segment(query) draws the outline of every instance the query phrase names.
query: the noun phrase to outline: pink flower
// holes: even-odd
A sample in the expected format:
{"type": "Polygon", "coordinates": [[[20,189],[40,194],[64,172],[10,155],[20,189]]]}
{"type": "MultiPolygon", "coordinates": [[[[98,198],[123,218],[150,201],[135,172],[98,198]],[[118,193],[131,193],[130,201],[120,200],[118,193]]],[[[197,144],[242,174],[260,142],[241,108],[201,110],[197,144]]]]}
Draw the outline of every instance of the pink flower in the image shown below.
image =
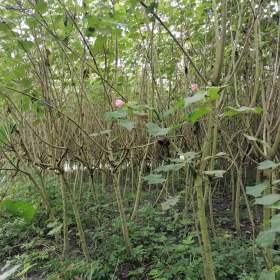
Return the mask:
{"type": "Polygon", "coordinates": [[[194,92],[198,91],[199,87],[198,84],[194,83],[195,84],[191,84],[191,88],[192,92],[194,92]]]}
{"type": "Polygon", "coordinates": [[[120,99],[116,99],[115,101],[115,105],[117,108],[121,108],[124,104],[125,106],[125,102],[124,101],[120,99]]]}

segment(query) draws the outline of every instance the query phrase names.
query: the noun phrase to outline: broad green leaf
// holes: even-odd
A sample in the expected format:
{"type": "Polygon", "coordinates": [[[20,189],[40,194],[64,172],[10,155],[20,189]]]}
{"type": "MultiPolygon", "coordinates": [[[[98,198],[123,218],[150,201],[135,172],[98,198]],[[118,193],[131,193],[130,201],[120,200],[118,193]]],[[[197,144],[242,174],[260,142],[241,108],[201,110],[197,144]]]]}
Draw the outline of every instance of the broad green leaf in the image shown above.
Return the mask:
{"type": "Polygon", "coordinates": [[[189,152],[188,152],[180,154],[180,158],[179,159],[171,160],[174,162],[180,162],[184,161],[189,163],[190,162],[199,157],[199,153],[191,151],[189,152]]]}
{"type": "MultiPolygon", "coordinates": [[[[90,37],[95,37],[95,36],[96,32],[95,34],[96,29],[93,27],[88,27],[85,32],[85,36],[90,37]]],[[[98,53],[99,49],[98,51],[96,47],[95,49],[96,46],[94,46],[95,52],[96,50],[98,53]]]]}
{"type": "Polygon", "coordinates": [[[178,196],[172,197],[167,198],[165,202],[161,203],[161,206],[163,211],[166,211],[175,206],[179,201],[180,195],[176,195],[178,196]]]}
{"type": "Polygon", "coordinates": [[[227,154],[224,152],[220,152],[212,156],[208,156],[203,159],[207,160],[213,158],[217,158],[226,156],[227,154]]]}
{"type": "Polygon", "coordinates": [[[133,8],[138,4],[138,0],[128,0],[128,4],[131,5],[132,9],[133,8]]]}
{"type": "Polygon", "coordinates": [[[108,40],[104,37],[98,36],[94,43],[94,51],[98,52],[102,52],[104,48],[105,44],[106,46],[106,40],[108,40]]]}
{"type": "Polygon", "coordinates": [[[214,101],[219,99],[219,88],[217,87],[209,87],[208,90],[208,95],[210,100],[214,101]]]}
{"type": "Polygon", "coordinates": [[[258,141],[260,140],[252,136],[245,134],[244,135],[248,140],[253,141],[258,141]]]}
{"type": "Polygon", "coordinates": [[[262,108],[258,107],[250,107],[242,106],[238,108],[236,108],[229,106],[224,113],[224,116],[233,116],[244,113],[261,113],[263,111],[262,108]]]}
{"type": "Polygon", "coordinates": [[[262,193],[269,185],[269,183],[268,182],[265,182],[258,184],[254,186],[247,186],[246,189],[246,193],[249,195],[251,195],[255,197],[260,197],[262,193]]]}
{"type": "Polygon", "coordinates": [[[54,221],[52,222],[47,224],[47,228],[52,228],[56,227],[59,223],[58,221],[54,221]]]}
{"type": "Polygon", "coordinates": [[[266,160],[262,162],[258,164],[258,165],[257,169],[261,170],[274,169],[280,165],[278,164],[277,164],[274,162],[270,160],[266,160]]]}
{"type": "Polygon", "coordinates": [[[196,94],[190,97],[186,97],[185,100],[185,107],[187,107],[194,103],[200,102],[200,101],[204,100],[207,95],[206,93],[196,93],[196,94]]]}
{"type": "Polygon", "coordinates": [[[183,124],[181,123],[176,123],[172,124],[170,128],[174,130],[177,130],[181,128],[183,124]]]}
{"type": "Polygon", "coordinates": [[[259,280],[277,280],[276,277],[276,273],[274,272],[262,271],[260,276],[259,280]]]}
{"type": "Polygon", "coordinates": [[[276,202],[275,204],[271,205],[269,205],[269,208],[274,209],[280,209],[280,201],[276,202]]]}
{"type": "Polygon", "coordinates": [[[36,211],[32,204],[29,203],[24,201],[19,200],[15,200],[7,199],[3,201],[2,201],[0,205],[1,206],[8,212],[16,216],[18,216],[24,218],[26,221],[31,222],[36,212],[36,211]]]}
{"type": "Polygon", "coordinates": [[[255,204],[257,204],[267,206],[271,205],[279,201],[280,199],[280,194],[271,194],[264,196],[260,198],[257,198],[255,202],[255,204]]]}
{"type": "MultiPolygon", "coordinates": [[[[6,280],[11,279],[10,277],[14,275],[14,274],[20,267],[20,265],[16,265],[8,269],[2,274],[0,276],[0,280],[6,280]]],[[[1,270],[0,272],[2,273],[1,270]]]]}
{"type": "Polygon", "coordinates": [[[94,35],[89,33],[94,33],[96,30],[104,35],[105,34],[109,34],[112,32],[116,34],[116,33],[120,33],[122,31],[117,27],[119,26],[119,22],[114,19],[111,15],[106,15],[101,16],[97,15],[91,15],[86,17],[87,25],[88,26],[86,35],[90,35],[90,36],[94,35]]]}
{"type": "Polygon", "coordinates": [[[48,6],[46,2],[44,0],[40,0],[36,2],[37,4],[35,6],[35,11],[39,13],[43,13],[47,11],[48,6]]]}
{"type": "Polygon", "coordinates": [[[271,228],[274,230],[280,231],[280,214],[276,214],[278,215],[274,215],[271,219],[271,228]]]}
{"type": "Polygon", "coordinates": [[[31,79],[27,79],[25,78],[21,80],[20,83],[23,87],[25,89],[30,88],[32,85],[32,80],[31,79]]]}
{"type": "Polygon", "coordinates": [[[92,137],[94,137],[102,135],[109,134],[111,133],[111,130],[104,130],[97,133],[93,133],[89,135],[92,137]]]}
{"type": "Polygon", "coordinates": [[[37,26],[38,26],[38,21],[36,20],[36,16],[32,15],[34,16],[27,17],[26,22],[29,27],[34,28],[37,26]]]}
{"type": "Polygon", "coordinates": [[[0,31],[5,32],[10,32],[10,29],[13,27],[11,25],[5,22],[0,22],[0,31]]]}
{"type": "Polygon", "coordinates": [[[0,145],[6,143],[7,139],[7,129],[4,127],[0,127],[0,145]]]}
{"type": "Polygon", "coordinates": [[[152,123],[150,122],[146,124],[146,126],[148,129],[149,134],[153,136],[164,136],[168,134],[171,129],[169,128],[163,128],[159,127],[156,123],[152,123]]]}
{"type": "Polygon", "coordinates": [[[276,179],[278,180],[273,180],[272,183],[273,186],[276,186],[280,184],[280,179],[276,179]]]}
{"type": "Polygon", "coordinates": [[[54,235],[61,232],[61,231],[63,224],[62,224],[57,221],[53,221],[55,222],[52,222],[48,224],[47,223],[47,228],[48,228],[52,229],[46,234],[49,235],[54,235]]]}
{"type": "Polygon", "coordinates": [[[154,172],[159,173],[157,172],[162,172],[177,171],[184,167],[186,165],[182,163],[175,163],[173,164],[169,164],[161,166],[155,169],[154,172]]]}
{"type": "Polygon", "coordinates": [[[26,72],[27,70],[28,72],[28,64],[19,64],[19,66],[18,64],[14,70],[14,74],[18,76],[25,76],[26,72]]]}
{"type": "Polygon", "coordinates": [[[25,51],[29,51],[34,45],[34,43],[30,41],[24,40],[18,40],[18,42],[19,46],[25,50],[25,51]]]}
{"type": "Polygon", "coordinates": [[[270,247],[273,243],[275,239],[276,233],[276,232],[271,230],[266,230],[268,231],[264,231],[260,232],[256,240],[256,243],[261,247],[265,247],[263,248],[270,247]]]}
{"type": "Polygon", "coordinates": [[[228,154],[224,152],[220,152],[215,155],[213,156],[216,157],[222,157],[227,155],[228,154]]]}
{"type": "Polygon", "coordinates": [[[140,110],[142,110],[140,109],[144,106],[139,105],[137,102],[133,101],[128,101],[126,104],[128,108],[132,109],[133,110],[137,110],[135,111],[140,110]]]}
{"type": "Polygon", "coordinates": [[[63,224],[58,224],[58,225],[52,228],[47,234],[47,235],[52,236],[57,234],[60,233],[62,228],[63,224]]]}
{"type": "Polygon", "coordinates": [[[268,147],[269,147],[269,144],[264,141],[253,136],[247,135],[248,134],[243,134],[248,140],[258,142],[268,147]]]}
{"type": "Polygon", "coordinates": [[[121,120],[117,123],[119,123],[119,125],[125,128],[129,131],[130,131],[134,128],[136,127],[136,122],[128,120],[121,120]]]}
{"type": "Polygon", "coordinates": [[[31,100],[30,99],[28,96],[23,96],[21,100],[22,110],[25,112],[30,111],[31,100]]]}
{"type": "Polygon", "coordinates": [[[188,115],[188,120],[193,123],[197,122],[200,119],[206,115],[211,111],[211,108],[207,107],[202,107],[198,108],[192,112],[188,115]]]}
{"type": "Polygon", "coordinates": [[[213,176],[218,178],[222,178],[223,176],[226,171],[224,170],[213,170],[209,171],[204,171],[204,174],[209,176],[213,176]]]}
{"type": "Polygon", "coordinates": [[[164,183],[166,179],[159,174],[151,174],[149,175],[144,177],[143,179],[149,183],[147,184],[160,184],[164,183]]]}
{"type": "Polygon", "coordinates": [[[175,110],[173,109],[175,108],[170,108],[172,109],[169,109],[165,111],[162,112],[162,118],[165,119],[166,119],[173,115],[175,110]]]}
{"type": "Polygon", "coordinates": [[[114,120],[124,118],[127,116],[127,111],[121,110],[116,110],[118,111],[107,112],[105,113],[105,117],[108,119],[114,120]]]}
{"type": "Polygon", "coordinates": [[[99,25],[100,23],[100,17],[92,15],[86,17],[87,23],[90,27],[94,27],[99,25]]]}
{"type": "Polygon", "coordinates": [[[177,109],[181,109],[185,108],[185,99],[183,98],[179,98],[176,103],[174,107],[175,107],[175,111],[177,109]]]}
{"type": "Polygon", "coordinates": [[[133,111],[133,115],[140,116],[147,116],[147,113],[140,111],[133,111]]]}

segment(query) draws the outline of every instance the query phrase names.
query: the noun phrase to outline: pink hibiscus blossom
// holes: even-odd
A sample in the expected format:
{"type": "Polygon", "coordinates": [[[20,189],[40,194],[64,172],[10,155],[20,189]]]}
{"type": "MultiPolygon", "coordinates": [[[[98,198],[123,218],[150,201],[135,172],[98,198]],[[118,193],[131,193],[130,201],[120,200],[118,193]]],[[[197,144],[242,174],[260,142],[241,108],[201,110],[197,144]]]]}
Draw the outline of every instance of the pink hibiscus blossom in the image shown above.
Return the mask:
{"type": "Polygon", "coordinates": [[[116,99],[115,102],[115,106],[118,108],[120,108],[124,106],[125,104],[125,102],[124,101],[120,99],[116,99]]]}
{"type": "Polygon", "coordinates": [[[192,85],[191,83],[191,88],[192,92],[194,92],[198,91],[199,87],[198,84],[194,83],[192,85]]]}

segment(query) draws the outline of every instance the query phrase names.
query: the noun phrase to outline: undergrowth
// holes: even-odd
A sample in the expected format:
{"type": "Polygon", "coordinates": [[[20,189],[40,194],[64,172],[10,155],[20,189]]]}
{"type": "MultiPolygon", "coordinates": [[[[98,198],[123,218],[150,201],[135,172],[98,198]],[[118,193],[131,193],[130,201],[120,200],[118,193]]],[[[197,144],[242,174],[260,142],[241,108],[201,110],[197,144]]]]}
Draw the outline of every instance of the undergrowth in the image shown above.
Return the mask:
{"type": "MultiPolygon", "coordinates": [[[[70,223],[70,251],[66,259],[61,260],[61,220],[49,221],[45,212],[38,210],[34,220],[30,223],[20,218],[14,217],[6,213],[1,213],[0,222],[0,262],[3,266],[8,262],[21,265],[17,279],[44,279],[48,280],[69,279],[94,279],[98,280],[121,279],[142,280],[140,279],[167,280],[179,279],[194,280],[203,279],[203,267],[200,243],[192,217],[186,215],[179,204],[165,211],[159,206],[152,207],[152,194],[145,193],[146,204],[139,210],[138,219],[129,222],[129,227],[133,251],[131,255],[127,254],[121,233],[121,224],[115,204],[108,205],[107,195],[100,195],[98,204],[88,201],[86,205],[81,205],[82,222],[85,226],[88,243],[92,259],[90,263],[85,262],[78,243],[77,232],[72,212],[70,223]]],[[[250,240],[240,239],[232,232],[220,229],[213,241],[213,252],[218,279],[225,280],[249,280],[256,279],[263,266],[263,259],[259,257],[257,249],[250,240]]],[[[61,205],[60,197],[54,195],[51,200],[55,206],[55,216],[60,217],[61,205]]],[[[17,191],[23,198],[22,187],[16,186],[17,191]]],[[[53,187],[51,183],[48,190],[51,194],[53,187]]],[[[35,197],[25,196],[34,202],[35,197]]],[[[129,194],[126,201],[129,210],[129,194]]]]}

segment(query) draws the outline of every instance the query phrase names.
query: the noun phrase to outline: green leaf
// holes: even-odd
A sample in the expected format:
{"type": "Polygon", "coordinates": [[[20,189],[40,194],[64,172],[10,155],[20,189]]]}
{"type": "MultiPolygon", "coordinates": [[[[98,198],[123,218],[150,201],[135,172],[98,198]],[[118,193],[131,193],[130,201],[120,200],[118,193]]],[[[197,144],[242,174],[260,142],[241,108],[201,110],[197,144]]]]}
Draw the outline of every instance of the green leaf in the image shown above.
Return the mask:
{"type": "Polygon", "coordinates": [[[194,103],[200,102],[200,101],[204,100],[207,95],[206,93],[196,93],[196,94],[190,97],[186,97],[185,100],[185,108],[189,106],[194,103]]]}
{"type": "Polygon", "coordinates": [[[259,184],[258,184],[254,186],[247,186],[246,189],[246,193],[249,195],[256,197],[260,197],[262,193],[269,185],[269,183],[268,182],[264,182],[259,184]]]}
{"type": "Polygon", "coordinates": [[[111,130],[104,130],[97,133],[93,133],[89,135],[92,137],[94,137],[102,135],[109,134],[111,133],[111,130]]]}
{"type": "Polygon", "coordinates": [[[48,6],[46,2],[42,0],[39,0],[35,6],[35,11],[39,13],[43,13],[47,11],[48,6]]]}
{"type": "Polygon", "coordinates": [[[143,179],[149,183],[147,184],[160,184],[164,183],[166,179],[159,174],[151,174],[149,175],[144,177],[143,179]]]}
{"type": "Polygon", "coordinates": [[[209,87],[208,90],[208,95],[210,100],[214,101],[219,99],[219,88],[217,87],[209,87]]]}
{"type": "Polygon", "coordinates": [[[147,116],[147,113],[139,111],[133,111],[133,115],[140,116],[147,116]]]}
{"type": "Polygon", "coordinates": [[[154,172],[159,173],[157,172],[162,172],[177,171],[184,167],[186,165],[182,163],[173,163],[175,164],[170,164],[161,166],[155,169],[154,172]]]}
{"type": "Polygon", "coordinates": [[[192,112],[188,115],[188,120],[193,123],[197,122],[200,119],[211,111],[211,108],[207,107],[201,107],[197,109],[192,112]]]}
{"type": "Polygon", "coordinates": [[[20,200],[14,201],[10,199],[5,199],[7,200],[2,201],[0,205],[8,212],[16,216],[18,216],[24,218],[26,221],[31,222],[36,212],[36,211],[32,204],[20,200]]]}
{"type": "Polygon", "coordinates": [[[116,110],[118,111],[106,112],[105,114],[105,118],[113,120],[122,119],[120,118],[125,118],[127,115],[127,111],[121,110],[116,110]]]}
{"type": "Polygon", "coordinates": [[[258,141],[261,139],[258,139],[252,136],[245,134],[244,135],[248,140],[253,141],[258,141]]]}
{"type": "Polygon", "coordinates": [[[276,276],[275,272],[262,271],[260,276],[259,280],[276,280],[275,276],[276,278],[276,276]]]}
{"type": "Polygon", "coordinates": [[[128,0],[128,4],[131,5],[132,9],[133,8],[138,4],[138,0],[128,0]]]}
{"type": "Polygon", "coordinates": [[[98,26],[100,23],[100,18],[98,16],[90,15],[91,16],[87,16],[86,18],[88,26],[93,27],[98,26]]]}
{"type": "Polygon", "coordinates": [[[163,211],[166,211],[175,206],[179,201],[180,195],[176,195],[178,196],[172,197],[167,198],[165,202],[161,203],[161,206],[163,211]]]}
{"type": "Polygon", "coordinates": [[[280,199],[280,194],[271,194],[264,196],[260,198],[257,198],[255,202],[255,204],[257,204],[267,206],[271,205],[279,201],[280,199]]]}
{"type": "Polygon", "coordinates": [[[4,127],[0,127],[0,144],[2,144],[6,143],[7,139],[7,137],[8,133],[6,128],[4,127]]]}
{"type": "Polygon", "coordinates": [[[261,170],[274,169],[280,165],[278,164],[277,164],[274,162],[270,160],[266,160],[262,162],[258,164],[258,165],[257,169],[261,170]]]}
{"type": "Polygon", "coordinates": [[[26,64],[20,64],[16,66],[14,70],[14,74],[18,76],[22,76],[26,75],[26,73],[28,70],[28,65],[26,64]]]}
{"type": "Polygon", "coordinates": [[[102,52],[104,48],[104,47],[106,44],[106,38],[104,37],[98,36],[94,43],[94,47],[93,48],[95,52],[102,52]]]}
{"type": "Polygon", "coordinates": [[[32,15],[33,16],[27,17],[26,22],[29,27],[34,28],[37,26],[38,26],[38,21],[36,20],[36,16],[32,15]]]}
{"type": "Polygon", "coordinates": [[[150,122],[146,124],[146,126],[148,129],[149,134],[153,136],[164,136],[168,134],[171,129],[169,128],[163,128],[159,127],[156,123],[152,123],[150,122]]]}
{"type": "Polygon", "coordinates": [[[175,112],[174,108],[171,108],[167,110],[162,112],[162,119],[167,119],[174,114],[174,110],[175,112]]]}
{"type": "Polygon", "coordinates": [[[280,184],[280,179],[276,179],[278,180],[273,180],[272,183],[273,186],[276,186],[280,184]]]}
{"type": "Polygon", "coordinates": [[[5,32],[9,32],[12,27],[12,26],[5,22],[0,22],[0,31],[5,32]]]}
{"type": "Polygon", "coordinates": [[[34,45],[35,44],[31,41],[23,40],[18,40],[18,42],[19,46],[25,50],[25,51],[29,51],[34,45]]]}
{"type": "Polygon", "coordinates": [[[261,246],[259,247],[265,247],[263,248],[270,247],[273,243],[275,239],[276,233],[276,232],[271,230],[267,230],[269,231],[264,231],[260,232],[256,240],[257,245],[261,246]]]}
{"type": "Polygon", "coordinates": [[[209,171],[204,171],[204,174],[209,176],[213,176],[217,178],[222,178],[224,174],[226,171],[224,170],[213,170],[209,171]]]}
{"type": "Polygon", "coordinates": [[[253,136],[247,135],[248,134],[243,134],[248,140],[258,142],[268,147],[269,147],[269,144],[264,141],[253,136]]]}
{"type": "Polygon", "coordinates": [[[47,235],[52,236],[57,234],[60,233],[62,228],[63,224],[58,224],[58,225],[52,228],[47,234],[47,235]]]}
{"type": "Polygon", "coordinates": [[[223,157],[227,155],[225,152],[220,152],[214,155],[205,157],[204,160],[207,160],[212,158],[216,158],[223,157]]]}
{"type": "Polygon", "coordinates": [[[176,108],[174,110],[178,109],[182,109],[185,108],[185,99],[183,98],[179,98],[176,103],[174,107],[176,108]]]}
{"type": "Polygon", "coordinates": [[[274,215],[271,219],[271,228],[274,230],[280,231],[280,214],[276,214],[278,215],[274,215]]]}
{"type": "Polygon", "coordinates": [[[30,88],[32,85],[32,80],[30,79],[23,78],[20,82],[20,83],[23,87],[25,89],[30,88]]]}
{"type": "Polygon", "coordinates": [[[57,221],[53,221],[55,222],[50,222],[52,223],[47,224],[47,228],[48,228],[52,229],[46,234],[49,235],[51,236],[61,232],[61,231],[63,224],[62,224],[57,221]]]}
{"type": "Polygon", "coordinates": [[[28,96],[24,96],[21,98],[22,110],[25,112],[30,111],[30,107],[31,101],[29,97],[28,96]]]}
{"type": "Polygon", "coordinates": [[[179,159],[171,160],[177,162],[181,162],[183,161],[189,163],[193,161],[195,159],[199,157],[199,153],[191,151],[189,152],[180,154],[180,158],[179,159]]]}
{"type": "Polygon", "coordinates": [[[120,120],[119,123],[119,125],[125,128],[129,131],[130,131],[134,128],[136,127],[136,122],[128,120],[120,120]]]}
{"type": "Polygon", "coordinates": [[[262,108],[258,107],[250,107],[242,106],[238,108],[236,108],[229,106],[225,112],[224,111],[224,116],[233,116],[244,113],[261,113],[263,111],[262,108]]]}
{"type": "Polygon", "coordinates": [[[280,209],[280,201],[278,201],[278,202],[272,205],[269,205],[269,208],[274,209],[280,209]]]}

